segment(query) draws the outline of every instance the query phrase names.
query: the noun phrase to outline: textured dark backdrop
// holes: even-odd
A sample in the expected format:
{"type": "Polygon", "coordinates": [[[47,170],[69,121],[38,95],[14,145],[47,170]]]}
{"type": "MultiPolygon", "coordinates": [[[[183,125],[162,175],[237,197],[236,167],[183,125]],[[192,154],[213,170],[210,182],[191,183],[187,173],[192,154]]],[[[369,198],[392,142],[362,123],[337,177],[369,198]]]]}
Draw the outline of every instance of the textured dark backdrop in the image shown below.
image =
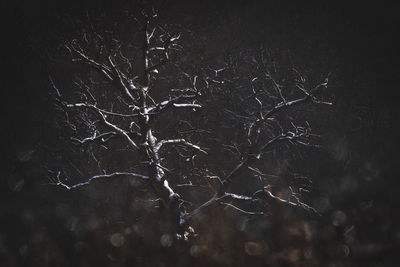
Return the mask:
{"type": "MultiPolygon", "coordinates": [[[[399,262],[396,252],[400,242],[400,228],[398,212],[400,199],[399,172],[400,156],[398,152],[399,120],[399,42],[395,39],[400,29],[400,4],[393,1],[357,1],[342,3],[338,1],[276,1],[272,3],[266,1],[171,1],[166,12],[173,22],[189,23],[206,35],[219,25],[240,25],[240,29],[221,27],[224,36],[232,35],[240,46],[252,46],[263,42],[274,48],[292,51],[299,63],[321,72],[332,71],[330,86],[335,96],[335,105],[322,121],[316,123],[316,128],[324,137],[325,153],[323,158],[315,159],[311,165],[310,176],[315,180],[317,192],[330,200],[328,211],[320,220],[329,222],[337,210],[347,214],[347,229],[354,225],[356,239],[358,243],[344,262],[350,266],[397,266],[399,262]]],[[[78,3],[67,1],[5,1],[2,5],[2,60],[1,105],[2,163],[0,195],[0,260],[11,266],[34,265],[45,261],[34,256],[47,249],[51,251],[53,241],[57,243],[60,258],[71,258],[68,263],[81,261],[72,248],[76,241],[66,230],[60,230],[51,217],[58,203],[72,201],[72,209],[77,209],[79,214],[90,214],[92,207],[84,208],[78,204],[86,201],[85,197],[76,193],[63,192],[52,187],[40,185],[43,181],[44,157],[41,147],[51,142],[55,132],[51,127],[52,107],[49,95],[48,75],[50,71],[47,52],[58,46],[51,36],[68,34],[68,29],[62,19],[67,15],[73,18],[85,17],[85,10],[112,12],[124,6],[129,7],[135,6],[127,1],[118,4],[114,1],[85,1],[78,3]],[[38,235],[49,235],[47,246],[37,244],[38,235]]],[[[210,41],[205,53],[216,53],[221,44],[210,41]]],[[[346,238],[344,229],[336,229],[335,238],[340,241],[346,238]]],[[[143,255],[161,255],[165,252],[142,251],[143,255]]],[[[105,208],[105,217],[111,209],[105,208]]]]}

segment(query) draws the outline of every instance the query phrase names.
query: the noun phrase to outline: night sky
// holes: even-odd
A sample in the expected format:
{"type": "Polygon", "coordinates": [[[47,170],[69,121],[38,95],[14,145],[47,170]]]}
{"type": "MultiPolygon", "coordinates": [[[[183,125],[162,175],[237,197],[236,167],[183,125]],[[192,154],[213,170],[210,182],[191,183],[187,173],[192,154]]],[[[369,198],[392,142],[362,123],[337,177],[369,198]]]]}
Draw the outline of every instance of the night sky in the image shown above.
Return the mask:
{"type": "MultiPolygon", "coordinates": [[[[398,210],[400,202],[399,171],[400,160],[399,149],[399,51],[400,43],[396,40],[400,27],[400,4],[393,1],[354,1],[350,3],[339,1],[170,1],[165,4],[164,19],[189,25],[202,36],[209,38],[206,45],[200,51],[211,58],[221,50],[233,50],[256,47],[260,44],[294,55],[293,60],[297,65],[323,73],[331,73],[329,87],[332,93],[334,105],[316,118],[313,124],[322,137],[323,153],[310,154],[314,159],[306,165],[315,183],[316,195],[330,198],[329,210],[317,221],[329,223],[338,211],[347,214],[347,226],[336,230],[336,241],[345,239],[345,232],[354,225],[358,244],[338,266],[395,266],[399,263],[400,225],[398,210]]],[[[3,1],[1,9],[5,20],[2,24],[2,115],[2,177],[0,191],[0,263],[3,259],[7,266],[46,266],[38,255],[40,250],[34,241],[36,232],[45,232],[54,243],[66,242],[58,248],[60,259],[72,257],[71,261],[60,261],[59,266],[68,266],[82,262],[92,267],[91,261],[75,254],[68,244],[72,245],[77,241],[66,230],[58,231],[51,218],[52,211],[57,203],[70,203],[84,219],[95,207],[80,207],[79,203],[86,200],[84,194],[66,192],[43,184],[47,158],[46,147],[54,144],[56,131],[53,127],[54,109],[48,77],[54,70],[53,54],[60,46],[58,40],[71,34],[72,29],[66,22],[66,18],[85,19],[87,9],[93,14],[113,14],[124,9],[135,9],[136,5],[127,1],[41,1],[40,5],[33,1],[3,1]]],[[[151,255],[167,258],[165,251],[142,250],[142,258],[151,255]]],[[[254,266],[261,266],[256,260],[254,266]]],[[[114,266],[126,266],[121,263],[114,266]]]]}

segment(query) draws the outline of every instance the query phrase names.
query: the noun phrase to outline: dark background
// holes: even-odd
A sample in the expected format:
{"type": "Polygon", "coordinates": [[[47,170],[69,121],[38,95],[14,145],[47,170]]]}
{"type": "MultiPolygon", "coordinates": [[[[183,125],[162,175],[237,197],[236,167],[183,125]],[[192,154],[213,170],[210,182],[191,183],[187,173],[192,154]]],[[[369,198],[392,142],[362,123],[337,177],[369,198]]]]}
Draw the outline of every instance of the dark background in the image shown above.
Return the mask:
{"type": "MultiPolygon", "coordinates": [[[[338,256],[321,253],[319,262],[325,266],[336,261],[345,266],[397,266],[399,261],[397,256],[400,240],[400,228],[398,212],[400,199],[399,172],[400,156],[398,152],[398,96],[400,71],[399,64],[399,43],[396,39],[400,23],[400,4],[393,1],[354,1],[350,3],[337,1],[234,1],[172,1],[165,5],[165,15],[175,22],[188,24],[210,39],[203,52],[211,57],[221,49],[235,49],[254,47],[261,43],[272,48],[287,51],[294,55],[293,61],[302,67],[324,73],[331,72],[330,87],[334,95],[334,105],[324,117],[315,123],[316,130],[323,135],[324,148],[323,158],[319,156],[307,163],[310,175],[315,180],[315,189],[326,208],[319,222],[328,225],[334,222],[336,214],[345,214],[346,222],[338,227],[333,227],[332,243],[346,244],[351,252],[338,256]],[[232,44],[221,43],[231,37],[232,44]]],[[[7,1],[2,3],[2,65],[1,102],[2,164],[0,216],[0,260],[8,266],[51,266],[51,257],[57,257],[59,266],[79,264],[93,266],[95,256],[84,258],[77,251],[78,237],[71,235],[69,230],[59,226],[53,216],[58,203],[68,203],[70,211],[64,217],[87,218],[96,206],[82,194],[67,192],[44,185],[44,160],[46,156],[42,148],[51,143],[56,131],[52,128],[53,108],[49,92],[48,76],[51,72],[48,55],[59,45],[53,36],[67,36],[71,29],[66,26],[65,17],[84,18],[86,11],[111,13],[122,8],[135,8],[135,4],[129,2],[101,1],[92,2],[50,1],[7,1]]],[[[170,251],[143,249],[138,252],[144,259],[148,257],[167,259],[170,251]]],[[[104,216],[113,209],[104,207],[104,216]]],[[[103,251],[103,247],[90,251],[103,251]]],[[[88,243],[94,241],[87,236],[88,243]]],[[[105,193],[105,199],[112,197],[105,193]]]]}

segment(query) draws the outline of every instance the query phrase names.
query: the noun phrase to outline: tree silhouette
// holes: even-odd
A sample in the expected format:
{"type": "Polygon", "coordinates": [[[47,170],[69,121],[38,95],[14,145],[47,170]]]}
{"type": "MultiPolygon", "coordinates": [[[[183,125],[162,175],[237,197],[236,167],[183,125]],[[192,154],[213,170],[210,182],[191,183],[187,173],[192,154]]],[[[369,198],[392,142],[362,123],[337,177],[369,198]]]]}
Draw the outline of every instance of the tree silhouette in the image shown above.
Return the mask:
{"type": "Polygon", "coordinates": [[[154,202],[164,216],[168,233],[185,240],[195,233],[194,222],[199,215],[206,215],[212,206],[216,206],[231,209],[246,216],[262,216],[268,209],[269,201],[276,201],[318,212],[302,201],[301,195],[308,190],[309,179],[300,176],[292,177],[301,181],[300,185],[279,182],[280,176],[270,172],[274,170],[272,162],[280,160],[296,146],[316,146],[310,124],[301,116],[310,104],[331,104],[323,99],[323,93],[328,84],[328,78],[313,84],[294,68],[279,69],[267,49],[244,50],[235,55],[228,55],[223,62],[215,62],[218,67],[190,65],[190,60],[184,56],[182,31],[175,25],[159,25],[157,13],[153,12],[142,12],[139,19],[133,20],[138,26],[129,33],[98,29],[92,25],[76,39],[66,42],[65,48],[75,63],[79,63],[79,74],[73,78],[75,88],[72,93],[61,88],[55,79],[50,78],[61,116],[59,121],[65,131],[65,136],[70,136],[70,150],[85,154],[85,163],[80,156],[73,159],[77,163],[62,167],[54,173],[54,184],[70,190],[88,185],[95,180],[122,177],[131,179],[132,183],[145,189],[145,197],[154,202]],[[77,173],[83,181],[68,180],[77,173]]]}

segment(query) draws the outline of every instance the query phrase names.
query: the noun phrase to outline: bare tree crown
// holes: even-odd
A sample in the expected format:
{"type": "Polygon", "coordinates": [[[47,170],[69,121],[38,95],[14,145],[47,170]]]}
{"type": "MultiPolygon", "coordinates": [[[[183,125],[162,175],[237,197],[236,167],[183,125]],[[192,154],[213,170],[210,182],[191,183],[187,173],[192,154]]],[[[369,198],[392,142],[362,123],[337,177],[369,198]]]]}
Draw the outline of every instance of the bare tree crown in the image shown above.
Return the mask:
{"type": "Polygon", "coordinates": [[[84,34],[80,40],[73,40],[65,44],[65,48],[76,62],[88,67],[74,82],[78,89],[77,94],[66,97],[55,80],[50,79],[60,109],[64,115],[65,124],[76,134],[70,138],[71,142],[82,149],[95,164],[98,172],[90,175],[83,182],[70,184],[65,180],[66,172],[57,171],[55,184],[68,189],[75,189],[89,184],[95,180],[119,177],[129,177],[143,181],[151,193],[170,214],[175,222],[178,236],[186,237],[193,231],[189,223],[200,213],[206,212],[211,205],[220,205],[249,216],[265,214],[265,203],[270,199],[311,210],[315,210],[301,201],[299,188],[288,187],[289,194],[276,194],[271,186],[274,175],[268,173],[263,160],[278,147],[290,145],[313,146],[311,127],[306,121],[302,125],[284,114],[301,106],[312,104],[331,104],[323,100],[322,94],[328,84],[328,78],[312,86],[296,69],[292,69],[289,76],[282,78],[268,55],[268,50],[252,51],[229,57],[219,68],[201,67],[196,75],[179,66],[179,57],[182,53],[181,33],[168,31],[168,27],[157,25],[157,17],[154,13],[144,14],[137,32],[135,41],[126,42],[94,32],[84,34]],[[256,178],[246,190],[241,190],[234,184],[250,176],[256,178]],[[122,151],[122,156],[116,156],[108,151],[122,151]],[[196,198],[189,193],[196,189],[196,198]]]}

